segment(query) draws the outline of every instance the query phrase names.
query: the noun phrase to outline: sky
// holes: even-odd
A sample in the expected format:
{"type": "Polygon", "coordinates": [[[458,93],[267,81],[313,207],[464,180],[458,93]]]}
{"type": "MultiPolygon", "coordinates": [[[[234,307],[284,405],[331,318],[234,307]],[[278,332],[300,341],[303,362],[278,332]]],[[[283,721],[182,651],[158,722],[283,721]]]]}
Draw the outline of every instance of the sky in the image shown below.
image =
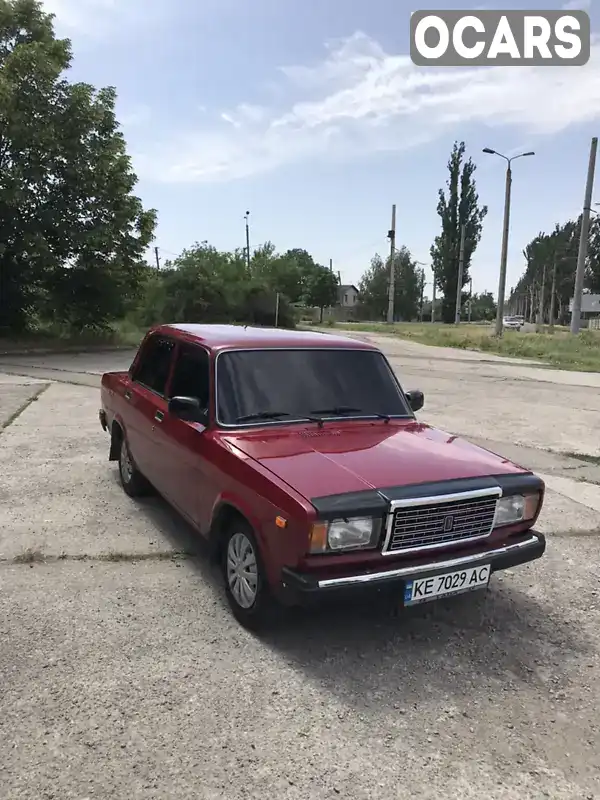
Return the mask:
{"type": "Polygon", "coordinates": [[[579,0],[476,3],[437,0],[414,5],[397,0],[44,0],[48,10],[56,14],[56,34],[71,38],[74,54],[71,79],[118,88],[118,114],[139,181],[136,191],[146,206],[159,210],[155,244],[163,261],[204,239],[222,250],[245,246],[244,214],[249,210],[251,247],[271,239],[280,252],[293,247],[306,248],[320,264],[332,264],[344,283],[357,284],[375,252],[387,254],[392,203],[397,205],[397,246],[406,245],[431,278],[429,249],[441,225],[436,212],[437,194],[447,179],[447,162],[454,140],[463,141],[477,166],[476,179],[480,202],[489,206],[482,237],[471,264],[473,291],[497,291],[504,196],[505,161],[481,152],[486,146],[509,156],[532,149],[536,156],[514,162],[507,288],[515,284],[524,269],[523,249],[535,235],[581,213],[591,139],[600,129],[600,36],[593,42],[591,59],[584,67],[415,67],[408,56],[410,11],[425,9],[585,9],[590,13],[593,38],[600,30],[599,0],[579,0]]]}

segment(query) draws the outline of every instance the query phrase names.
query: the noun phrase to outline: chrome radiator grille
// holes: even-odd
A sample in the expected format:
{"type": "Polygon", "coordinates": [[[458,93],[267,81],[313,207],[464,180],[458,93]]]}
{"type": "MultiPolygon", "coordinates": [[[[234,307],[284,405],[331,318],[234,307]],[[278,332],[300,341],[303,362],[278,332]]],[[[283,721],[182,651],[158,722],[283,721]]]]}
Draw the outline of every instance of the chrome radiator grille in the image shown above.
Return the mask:
{"type": "Polygon", "coordinates": [[[464,542],[489,536],[492,530],[499,491],[476,496],[468,495],[463,498],[454,495],[452,499],[436,498],[436,503],[413,500],[409,506],[404,504],[392,510],[384,552],[404,552],[438,547],[457,542],[464,542]]]}

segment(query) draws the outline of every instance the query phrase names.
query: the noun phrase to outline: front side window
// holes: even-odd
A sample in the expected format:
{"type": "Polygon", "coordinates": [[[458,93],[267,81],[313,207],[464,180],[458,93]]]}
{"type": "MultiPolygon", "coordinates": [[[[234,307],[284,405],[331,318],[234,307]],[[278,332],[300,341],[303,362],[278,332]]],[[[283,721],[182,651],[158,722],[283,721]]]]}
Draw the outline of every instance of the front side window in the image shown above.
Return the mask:
{"type": "Polygon", "coordinates": [[[160,395],[164,395],[174,350],[174,342],[164,337],[154,335],[146,340],[132,376],[132,380],[145,386],[160,395]]]}
{"type": "Polygon", "coordinates": [[[288,421],[303,419],[307,417],[339,417],[384,416],[413,417],[404,396],[399,388],[383,355],[376,351],[344,349],[332,350],[314,348],[302,350],[273,349],[223,352],[217,359],[217,416],[220,423],[230,425],[255,423],[261,420],[288,421]]]}
{"type": "Polygon", "coordinates": [[[209,404],[209,384],[210,366],[209,355],[203,348],[184,344],[180,348],[175,365],[169,391],[169,398],[176,397],[190,397],[198,399],[201,409],[207,411],[209,404]]]}

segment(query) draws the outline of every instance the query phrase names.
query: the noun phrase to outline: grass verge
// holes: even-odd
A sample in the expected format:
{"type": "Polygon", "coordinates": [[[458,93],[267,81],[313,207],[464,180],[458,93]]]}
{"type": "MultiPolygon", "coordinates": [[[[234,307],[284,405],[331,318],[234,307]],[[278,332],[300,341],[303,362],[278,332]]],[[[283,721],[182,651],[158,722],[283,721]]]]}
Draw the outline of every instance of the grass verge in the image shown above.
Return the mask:
{"type": "Polygon", "coordinates": [[[54,325],[42,326],[26,334],[15,337],[0,337],[0,354],[9,354],[35,350],[48,350],[58,352],[77,349],[88,349],[112,347],[137,347],[146,332],[127,320],[114,322],[108,329],[100,331],[92,330],[85,330],[81,332],[74,332],[63,326],[54,325]]]}
{"type": "Polygon", "coordinates": [[[479,351],[520,358],[539,360],[549,365],[562,369],[592,372],[600,372],[600,331],[586,329],[574,337],[566,329],[556,328],[552,334],[546,329],[539,333],[530,332],[505,331],[500,340],[493,335],[493,327],[473,324],[451,325],[424,323],[399,323],[392,325],[381,323],[336,323],[332,328],[351,331],[360,331],[394,335],[409,340],[429,345],[479,351]]]}

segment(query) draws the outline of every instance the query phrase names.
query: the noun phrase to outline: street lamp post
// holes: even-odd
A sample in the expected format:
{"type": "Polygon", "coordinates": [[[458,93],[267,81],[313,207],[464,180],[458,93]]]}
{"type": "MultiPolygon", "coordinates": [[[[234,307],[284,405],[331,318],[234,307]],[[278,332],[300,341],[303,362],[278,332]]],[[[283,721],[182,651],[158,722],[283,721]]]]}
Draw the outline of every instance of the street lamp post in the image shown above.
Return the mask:
{"type": "Polygon", "coordinates": [[[246,245],[246,258],[247,270],[249,276],[251,272],[250,250],[249,229],[249,221],[250,211],[246,211],[246,213],[244,217],[245,221],[246,245]]]}
{"type": "Polygon", "coordinates": [[[533,151],[522,153],[510,158],[496,151],[489,148],[484,148],[483,153],[497,155],[507,161],[505,193],[504,216],[501,256],[497,311],[495,331],[496,336],[501,337],[503,329],[503,312],[505,293],[507,265],[507,254],[510,217],[511,190],[512,178],[511,163],[516,159],[522,157],[536,155],[533,151]]]}

